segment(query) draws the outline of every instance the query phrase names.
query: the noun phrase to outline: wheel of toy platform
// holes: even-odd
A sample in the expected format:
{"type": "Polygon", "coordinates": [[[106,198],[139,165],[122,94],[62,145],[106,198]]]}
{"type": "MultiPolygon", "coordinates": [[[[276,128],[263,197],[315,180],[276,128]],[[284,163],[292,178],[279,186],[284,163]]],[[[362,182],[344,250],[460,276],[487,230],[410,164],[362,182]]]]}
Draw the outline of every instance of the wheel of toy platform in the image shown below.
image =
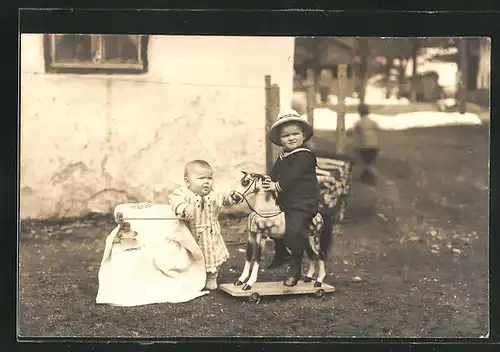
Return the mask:
{"type": "Polygon", "coordinates": [[[261,296],[257,293],[255,292],[251,294],[248,299],[250,303],[258,304],[260,302],[261,298],[261,296]]]}
{"type": "Polygon", "coordinates": [[[325,294],[325,291],[322,289],[320,289],[315,292],[315,297],[318,298],[323,298],[325,294]]]}

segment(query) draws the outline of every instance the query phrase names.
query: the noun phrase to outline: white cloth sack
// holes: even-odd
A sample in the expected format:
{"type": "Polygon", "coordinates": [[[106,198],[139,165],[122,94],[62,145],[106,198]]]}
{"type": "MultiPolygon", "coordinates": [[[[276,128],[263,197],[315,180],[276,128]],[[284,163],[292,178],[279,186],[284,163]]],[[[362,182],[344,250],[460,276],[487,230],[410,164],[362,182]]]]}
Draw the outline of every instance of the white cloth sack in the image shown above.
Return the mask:
{"type": "Polygon", "coordinates": [[[123,238],[119,243],[113,243],[121,226],[118,226],[107,236],[104,253],[98,275],[99,285],[96,303],[120,306],[134,306],[157,303],[176,303],[190,301],[209,292],[203,290],[206,280],[206,276],[203,255],[192,235],[183,222],[176,219],[174,213],[168,205],[147,203],[128,203],[118,205],[114,210],[115,221],[118,213],[123,213],[124,222],[129,222],[131,231],[135,231],[137,235],[132,239],[123,238]]]}

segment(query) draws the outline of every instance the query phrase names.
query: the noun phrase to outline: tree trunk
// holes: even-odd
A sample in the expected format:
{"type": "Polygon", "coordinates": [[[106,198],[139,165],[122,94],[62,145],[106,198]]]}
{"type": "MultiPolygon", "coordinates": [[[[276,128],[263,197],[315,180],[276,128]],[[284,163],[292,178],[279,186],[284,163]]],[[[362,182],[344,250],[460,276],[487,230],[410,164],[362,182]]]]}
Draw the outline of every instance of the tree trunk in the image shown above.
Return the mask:
{"type": "Polygon", "coordinates": [[[322,51],[322,46],[323,38],[314,38],[312,44],[313,46],[312,51],[314,54],[312,58],[312,64],[310,68],[312,69],[313,73],[314,100],[314,104],[318,103],[317,102],[316,96],[319,89],[318,85],[320,76],[320,72],[322,51]]]}
{"type": "Polygon", "coordinates": [[[367,73],[368,51],[368,43],[366,38],[359,38],[360,54],[360,58],[359,77],[360,81],[359,90],[359,95],[360,103],[365,103],[366,91],[366,86],[367,82],[366,77],[367,73]]]}
{"type": "Polygon", "coordinates": [[[398,100],[401,99],[404,85],[405,81],[405,76],[406,64],[403,64],[403,58],[401,57],[399,57],[398,76],[398,85],[397,98],[398,100]]]}
{"type": "Polygon", "coordinates": [[[338,78],[339,88],[338,93],[337,116],[336,141],[336,154],[344,154],[345,130],[345,112],[346,114],[345,102],[347,82],[347,64],[339,64],[338,67],[338,78]]]}
{"type": "Polygon", "coordinates": [[[411,87],[411,101],[416,101],[417,95],[417,61],[418,51],[420,47],[420,42],[419,38],[414,38],[413,41],[412,49],[412,53],[413,69],[411,81],[412,82],[411,87]]]}
{"type": "Polygon", "coordinates": [[[393,63],[393,59],[392,57],[388,57],[387,59],[385,76],[386,80],[386,99],[389,99],[391,96],[391,85],[392,87],[391,80],[391,70],[393,63]]]}
{"type": "Polygon", "coordinates": [[[463,115],[466,111],[467,89],[467,66],[468,62],[467,47],[467,43],[466,38],[461,38],[459,44],[459,78],[460,76],[459,85],[459,112],[463,115]]]}

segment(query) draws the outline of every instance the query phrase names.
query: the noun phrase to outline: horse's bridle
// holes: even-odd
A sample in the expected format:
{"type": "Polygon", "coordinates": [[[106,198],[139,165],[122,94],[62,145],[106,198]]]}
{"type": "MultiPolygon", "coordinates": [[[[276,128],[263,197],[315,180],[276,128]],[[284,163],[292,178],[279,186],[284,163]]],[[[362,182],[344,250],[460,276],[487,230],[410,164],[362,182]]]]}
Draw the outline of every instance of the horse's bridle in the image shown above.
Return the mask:
{"type": "Polygon", "coordinates": [[[251,174],[244,172],[242,172],[246,175],[250,175],[252,179],[249,185],[244,191],[245,192],[241,193],[236,191],[233,191],[244,199],[250,210],[258,215],[263,218],[271,218],[276,216],[282,213],[281,209],[279,212],[270,215],[268,214],[266,215],[262,214],[252,207],[246,196],[248,195],[251,188],[256,186],[256,181],[259,179],[263,180],[266,178],[262,175],[258,174],[251,174]]]}

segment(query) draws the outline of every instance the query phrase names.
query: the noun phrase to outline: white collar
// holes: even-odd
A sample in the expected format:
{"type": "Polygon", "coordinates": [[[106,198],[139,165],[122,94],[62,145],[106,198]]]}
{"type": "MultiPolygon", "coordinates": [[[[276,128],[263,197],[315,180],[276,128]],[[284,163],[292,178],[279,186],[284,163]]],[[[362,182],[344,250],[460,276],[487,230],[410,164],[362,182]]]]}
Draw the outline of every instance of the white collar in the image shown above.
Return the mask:
{"type": "Polygon", "coordinates": [[[282,151],[281,152],[279,155],[279,158],[282,159],[290,155],[298,152],[303,151],[311,152],[312,151],[306,148],[297,148],[292,151],[288,152],[282,151]]]}

